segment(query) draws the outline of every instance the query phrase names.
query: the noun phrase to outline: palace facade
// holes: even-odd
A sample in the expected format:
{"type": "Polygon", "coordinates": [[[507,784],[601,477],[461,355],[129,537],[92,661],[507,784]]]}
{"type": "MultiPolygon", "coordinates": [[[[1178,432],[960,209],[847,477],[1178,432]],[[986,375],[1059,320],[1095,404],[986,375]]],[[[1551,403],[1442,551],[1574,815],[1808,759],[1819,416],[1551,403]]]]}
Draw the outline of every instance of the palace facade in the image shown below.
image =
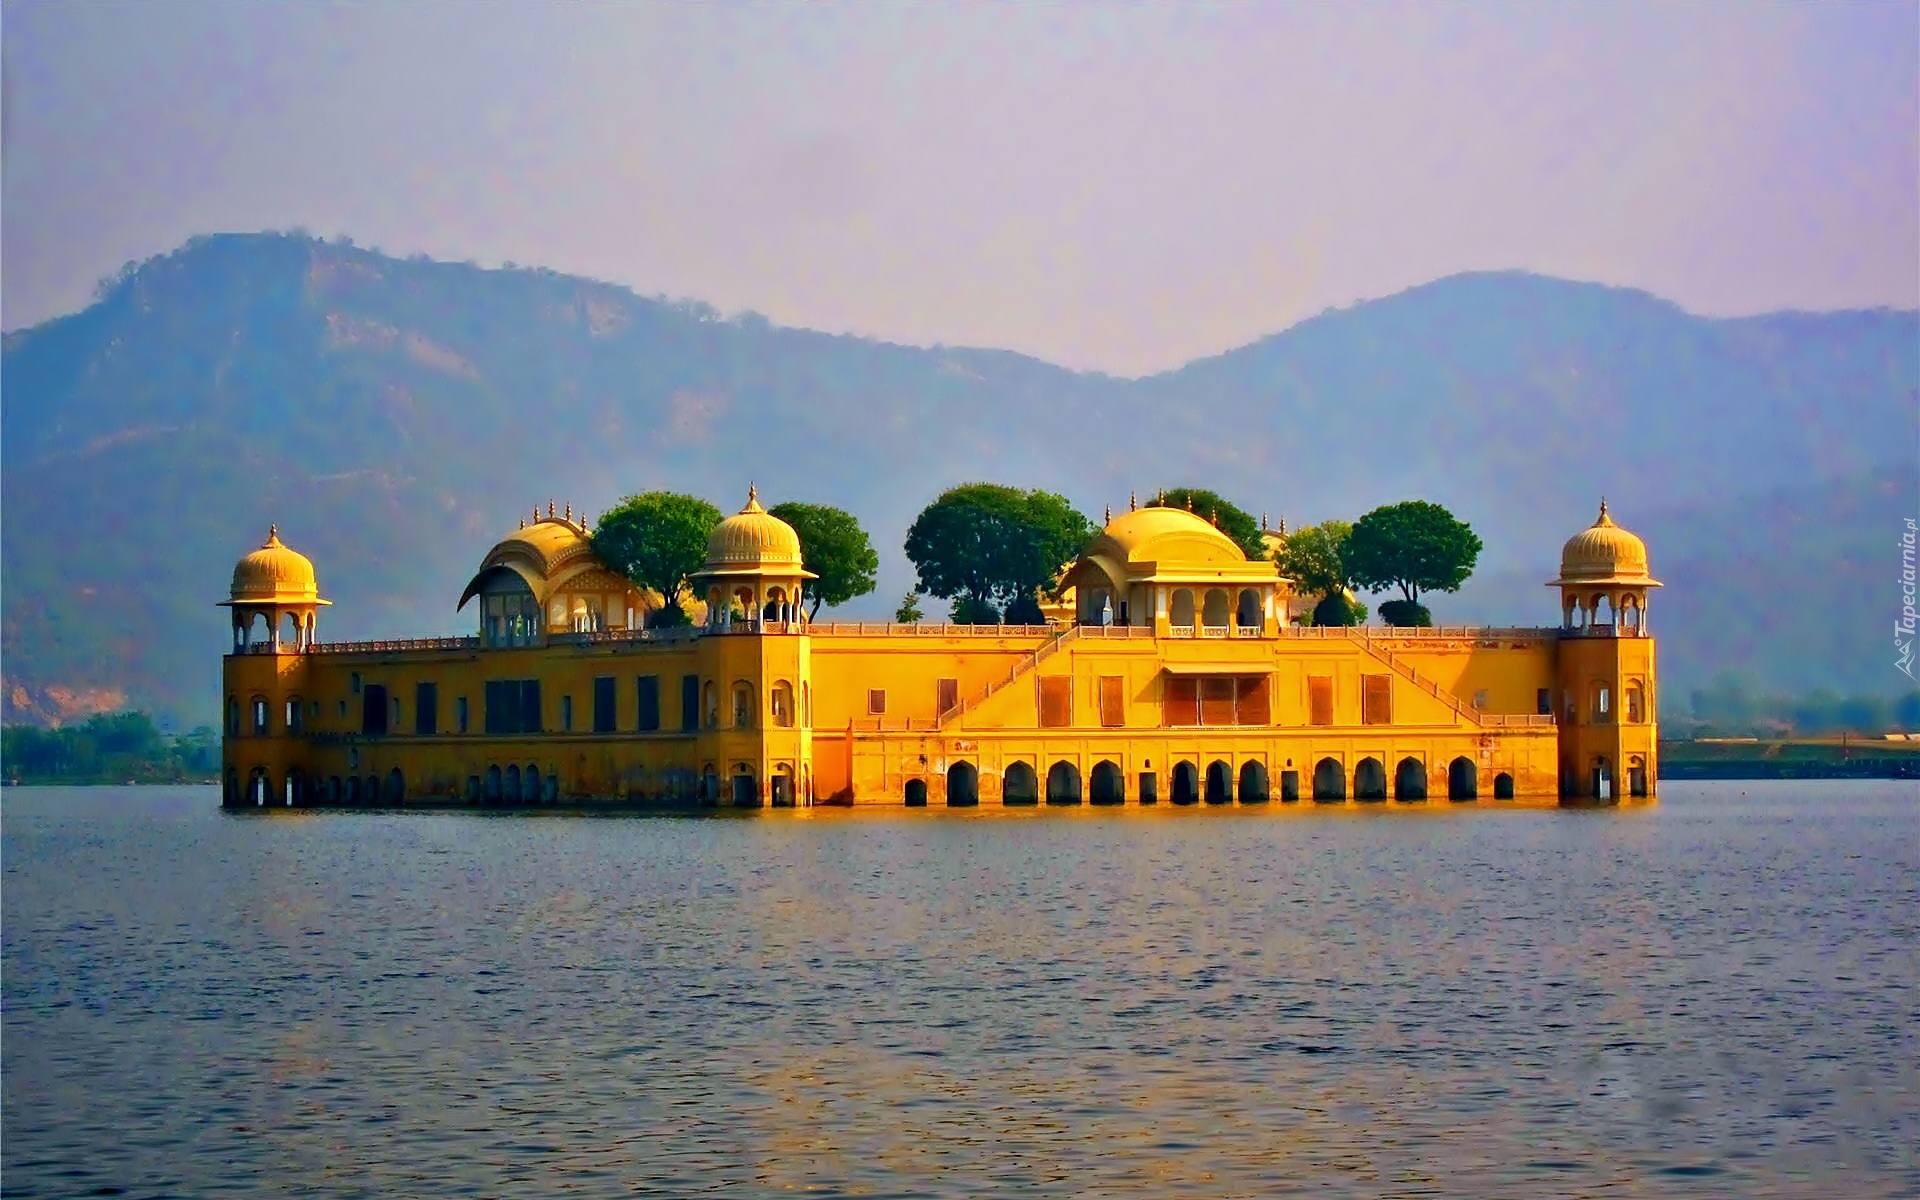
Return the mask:
{"type": "Polygon", "coordinates": [[[799,537],[750,495],[746,506],[716,527],[693,588],[700,616],[692,628],[645,629],[654,599],[594,557],[587,522],[548,509],[492,547],[458,600],[477,614],[473,636],[349,643],[318,641],[319,594],[313,564],[280,541],[277,530],[235,566],[229,599],[234,643],[225,661],[224,803],[234,807],[357,805],[954,805],[1454,801],[1555,797],[1588,801],[1652,796],[1657,776],[1654,643],[1645,618],[1651,579],[1645,545],[1607,513],[1564,545],[1558,577],[1560,623],[1546,628],[1327,628],[1294,623],[1310,606],[1269,559],[1252,561],[1214,525],[1186,510],[1147,506],[1110,519],[1067,571],[1065,601],[1046,627],[810,622],[799,537]]]}

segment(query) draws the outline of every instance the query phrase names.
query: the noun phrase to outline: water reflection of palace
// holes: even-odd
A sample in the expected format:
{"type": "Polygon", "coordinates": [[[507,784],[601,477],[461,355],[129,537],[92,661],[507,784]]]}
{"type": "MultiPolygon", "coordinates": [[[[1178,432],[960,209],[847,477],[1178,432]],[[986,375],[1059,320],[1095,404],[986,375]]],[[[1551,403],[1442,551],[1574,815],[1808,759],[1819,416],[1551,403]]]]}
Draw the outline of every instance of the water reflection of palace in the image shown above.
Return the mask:
{"type": "Polygon", "coordinates": [[[1044,627],[808,622],[799,538],[751,494],[745,507],[715,528],[696,586],[695,626],[662,631],[642,627],[653,600],[593,556],[587,522],[547,510],[494,546],[459,599],[478,611],[475,636],[350,643],[317,641],[318,592],[313,565],[276,535],[236,564],[230,594],[234,646],[225,660],[224,800],[228,805],[661,803],[713,805],[1361,802],[1649,797],[1656,777],[1654,644],[1644,616],[1651,579],[1645,546],[1607,513],[1564,545],[1558,578],[1561,620],[1555,628],[1324,628],[1293,623],[1310,606],[1269,559],[1251,561],[1215,526],[1186,510],[1149,506],[1110,519],[1067,572],[1065,598],[1044,627]]]}

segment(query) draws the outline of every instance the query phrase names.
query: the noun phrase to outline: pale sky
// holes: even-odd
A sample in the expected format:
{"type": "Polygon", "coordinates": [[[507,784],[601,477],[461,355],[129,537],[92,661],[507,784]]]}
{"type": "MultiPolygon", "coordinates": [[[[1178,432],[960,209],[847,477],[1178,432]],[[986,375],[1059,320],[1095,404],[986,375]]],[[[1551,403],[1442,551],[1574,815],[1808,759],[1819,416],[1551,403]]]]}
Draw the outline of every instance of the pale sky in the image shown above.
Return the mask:
{"type": "Polygon", "coordinates": [[[9,0],[0,10],[4,103],[0,324],[11,330],[83,306],[97,278],[201,233],[301,226],[398,253],[538,264],[800,325],[911,342],[995,346],[1125,375],[1161,369],[1274,332],[1307,315],[1468,269],[1521,268],[1643,288],[1709,314],[1920,303],[1920,3],[1562,2],[1133,4],[625,3],[9,0]]]}

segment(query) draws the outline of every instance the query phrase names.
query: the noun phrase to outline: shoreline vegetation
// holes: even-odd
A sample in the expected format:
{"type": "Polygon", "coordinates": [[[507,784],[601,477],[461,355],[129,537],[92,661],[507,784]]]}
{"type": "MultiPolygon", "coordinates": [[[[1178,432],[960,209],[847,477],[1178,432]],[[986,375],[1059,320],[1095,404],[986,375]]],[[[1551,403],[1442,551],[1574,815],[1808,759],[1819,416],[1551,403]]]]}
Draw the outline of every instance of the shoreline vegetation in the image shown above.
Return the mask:
{"type": "Polygon", "coordinates": [[[219,735],[211,726],[200,726],[184,733],[163,734],[146,713],[130,711],[95,715],[78,724],[52,728],[28,725],[9,725],[0,730],[0,779],[9,785],[94,785],[218,783],[221,754],[219,735]]]}
{"type": "MultiPolygon", "coordinates": [[[[7,786],[93,786],[219,784],[220,739],[212,727],[202,726],[185,733],[163,734],[143,712],[98,714],[79,725],[51,729],[34,726],[8,726],[0,731],[0,782],[7,786]]],[[[1852,778],[1920,779],[1920,732],[1799,736],[1791,733],[1720,735],[1701,730],[1692,737],[1661,740],[1658,777],[1671,780],[1847,779],[1852,778]]]]}

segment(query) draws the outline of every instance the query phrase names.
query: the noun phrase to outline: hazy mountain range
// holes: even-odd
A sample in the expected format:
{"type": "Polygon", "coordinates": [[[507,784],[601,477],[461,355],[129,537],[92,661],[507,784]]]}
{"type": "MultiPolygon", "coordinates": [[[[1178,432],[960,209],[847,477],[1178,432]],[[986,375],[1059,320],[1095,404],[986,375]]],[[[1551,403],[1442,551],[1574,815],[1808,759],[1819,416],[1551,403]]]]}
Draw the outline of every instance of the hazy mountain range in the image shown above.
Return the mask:
{"type": "Polygon", "coordinates": [[[1432,597],[1436,620],[1550,623],[1558,613],[1548,590],[1561,541],[1591,521],[1603,492],[1621,522],[1646,537],[1664,590],[1649,608],[1669,697],[1724,670],[1768,687],[1892,693],[1912,685],[1892,667],[1901,521],[1920,512],[1920,313],[1877,310],[1708,320],[1644,293],[1509,272],[1457,276],[1311,319],[1251,345],[1142,380],[1073,372],[1006,351],[898,345],[795,329],[551,272],[423,261],[281,234],[204,237],[111,280],[86,311],[6,335],[0,369],[0,558],[6,719],[43,719],[128,703],[191,722],[214,715],[228,573],[272,522],[319,567],[328,639],[465,630],[453,607],[468,573],[517,516],[552,499],[594,512],[633,490],[693,490],[731,512],[754,480],[766,498],[833,502],[860,516],[883,555],[881,590],[847,611],[883,617],[914,581],[899,548],[912,517],[947,484],[980,479],[1060,490],[1093,517],[1163,486],[1204,485],[1295,525],[1414,496],[1439,501],[1476,527],[1487,546],[1478,574],[1459,595],[1432,597]]]}

